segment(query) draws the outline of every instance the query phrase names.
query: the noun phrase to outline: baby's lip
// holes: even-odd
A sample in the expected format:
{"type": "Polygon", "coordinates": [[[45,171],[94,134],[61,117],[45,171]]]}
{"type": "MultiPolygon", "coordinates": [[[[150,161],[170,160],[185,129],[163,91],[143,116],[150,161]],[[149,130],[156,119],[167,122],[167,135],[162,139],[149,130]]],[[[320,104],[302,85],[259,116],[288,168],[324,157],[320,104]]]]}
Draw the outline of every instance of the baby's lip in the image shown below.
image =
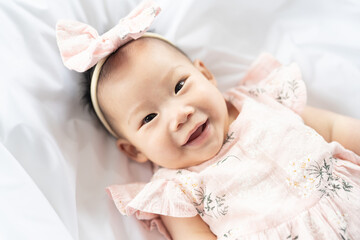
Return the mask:
{"type": "Polygon", "coordinates": [[[193,129],[189,132],[185,140],[183,145],[181,146],[184,146],[188,144],[194,140],[198,137],[200,136],[203,131],[205,127],[204,127],[208,120],[209,119],[205,119],[205,120],[200,122],[195,125],[193,129]],[[194,135],[193,137],[193,134],[196,134],[196,136],[194,135]]]}

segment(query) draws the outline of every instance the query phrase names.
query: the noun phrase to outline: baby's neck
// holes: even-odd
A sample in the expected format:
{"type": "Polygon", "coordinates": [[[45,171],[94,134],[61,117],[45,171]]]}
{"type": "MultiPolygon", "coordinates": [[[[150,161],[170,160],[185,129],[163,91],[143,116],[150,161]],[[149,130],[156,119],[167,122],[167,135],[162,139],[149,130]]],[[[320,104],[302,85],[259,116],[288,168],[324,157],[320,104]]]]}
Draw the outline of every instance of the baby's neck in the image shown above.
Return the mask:
{"type": "Polygon", "coordinates": [[[227,101],[226,100],[226,104],[228,112],[228,128],[234,120],[238,117],[239,113],[239,112],[231,102],[227,101]]]}

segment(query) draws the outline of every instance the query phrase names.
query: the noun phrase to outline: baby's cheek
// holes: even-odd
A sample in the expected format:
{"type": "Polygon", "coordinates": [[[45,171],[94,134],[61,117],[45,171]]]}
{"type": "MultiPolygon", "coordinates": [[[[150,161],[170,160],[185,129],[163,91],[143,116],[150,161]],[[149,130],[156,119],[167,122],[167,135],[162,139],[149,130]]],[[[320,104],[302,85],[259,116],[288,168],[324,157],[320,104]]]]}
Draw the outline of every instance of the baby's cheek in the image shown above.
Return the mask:
{"type": "Polygon", "coordinates": [[[174,147],[169,144],[169,142],[170,141],[157,138],[150,139],[150,143],[147,148],[148,156],[152,162],[156,163],[163,166],[168,163],[169,163],[176,153],[174,147]]]}

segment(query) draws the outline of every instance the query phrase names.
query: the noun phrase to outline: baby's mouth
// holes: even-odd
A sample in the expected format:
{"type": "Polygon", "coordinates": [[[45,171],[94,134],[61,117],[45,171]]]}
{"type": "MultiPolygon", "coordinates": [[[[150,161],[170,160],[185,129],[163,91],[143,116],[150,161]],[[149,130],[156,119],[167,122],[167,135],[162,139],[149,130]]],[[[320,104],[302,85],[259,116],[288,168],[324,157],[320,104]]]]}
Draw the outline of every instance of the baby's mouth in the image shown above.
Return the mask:
{"type": "Polygon", "coordinates": [[[208,123],[208,120],[206,120],[206,122],[201,125],[192,133],[187,141],[184,145],[188,145],[189,144],[195,140],[202,134],[208,123]]]}

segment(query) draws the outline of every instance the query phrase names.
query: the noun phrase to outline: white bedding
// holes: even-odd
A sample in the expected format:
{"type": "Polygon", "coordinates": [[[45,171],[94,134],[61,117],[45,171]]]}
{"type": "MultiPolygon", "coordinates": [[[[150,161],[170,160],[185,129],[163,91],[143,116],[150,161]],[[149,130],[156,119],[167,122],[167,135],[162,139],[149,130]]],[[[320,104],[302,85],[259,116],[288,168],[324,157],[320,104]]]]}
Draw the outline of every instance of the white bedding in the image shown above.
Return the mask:
{"type": "MultiPolygon", "coordinates": [[[[0,0],[0,20],[1,24],[0,39],[1,68],[0,89],[0,239],[50,239],[73,240],[110,239],[163,239],[158,233],[145,231],[135,219],[120,216],[104,190],[110,184],[146,180],[151,176],[150,166],[137,164],[129,161],[116,150],[114,141],[83,108],[80,102],[80,85],[83,75],[67,70],[62,64],[56,44],[54,28],[57,20],[61,18],[73,19],[91,24],[102,34],[138,4],[139,0],[0,0]]],[[[165,36],[181,48],[192,58],[201,58],[214,73],[222,90],[234,85],[257,55],[263,51],[270,52],[283,63],[298,62],[308,89],[308,104],[360,118],[360,3],[356,0],[228,0],[224,1],[206,0],[186,0],[180,1],[160,0],[162,10],[151,29],[165,36]]]]}

